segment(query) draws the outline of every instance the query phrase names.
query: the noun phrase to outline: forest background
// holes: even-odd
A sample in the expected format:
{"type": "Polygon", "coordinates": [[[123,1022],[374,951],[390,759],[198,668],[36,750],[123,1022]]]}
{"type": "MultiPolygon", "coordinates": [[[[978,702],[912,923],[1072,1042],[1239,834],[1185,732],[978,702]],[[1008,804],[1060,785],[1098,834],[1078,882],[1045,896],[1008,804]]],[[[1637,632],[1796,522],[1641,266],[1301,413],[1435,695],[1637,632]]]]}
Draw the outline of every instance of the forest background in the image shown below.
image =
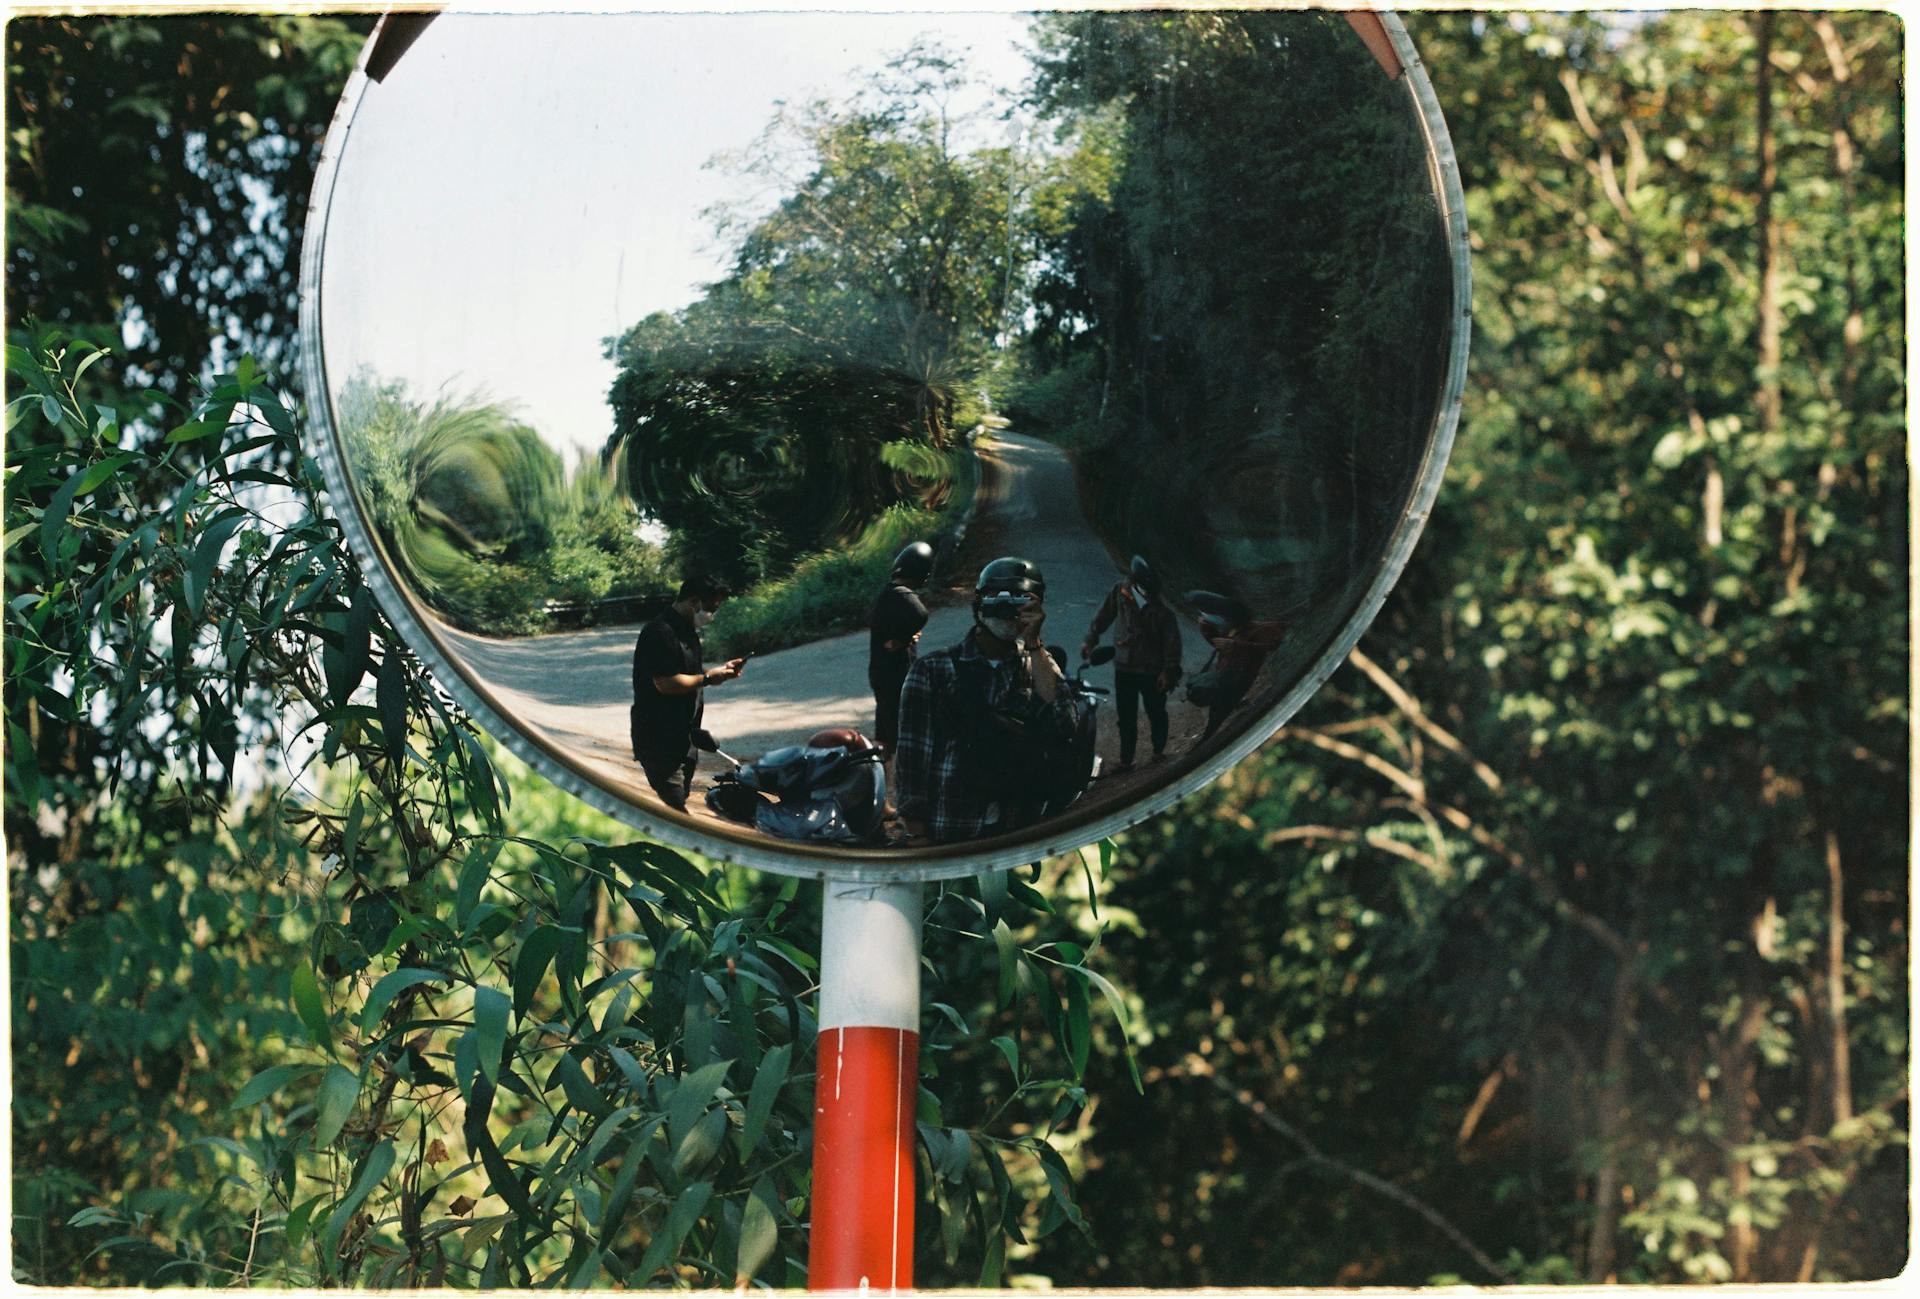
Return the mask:
{"type": "MultiPolygon", "coordinates": [[[[1857,1279],[1898,1273],[1909,1245],[1908,553],[1901,24],[1888,14],[1409,15],[1455,137],[1474,231],[1474,355],[1455,459],[1421,550],[1361,648],[1295,722],[1225,780],[1097,853],[943,891],[933,902],[922,1158],[923,1283],[1236,1284],[1857,1279]]],[[[693,865],[628,837],[493,752],[390,639],[297,457],[293,306],[301,215],[330,110],[370,23],[355,18],[19,18],[9,23],[6,803],[12,1027],[13,1274],[31,1283],[479,1283],[797,1280],[804,1249],[812,896],[783,881],[693,865]]],[[[1028,344],[1017,400],[1070,424],[1096,381],[1130,373],[1116,321],[1028,344]]],[[[1170,54],[1238,49],[1252,18],[1153,15],[1170,54]]],[[[1162,149],[1199,195],[1231,196],[1214,162],[1264,138],[1251,116],[1204,150],[1162,149]]],[[[1155,96],[1196,92],[1172,57],[1115,97],[1148,140],[1155,96]]],[[[1105,201],[1141,229],[1158,216],[1121,184],[1105,201]]]]}

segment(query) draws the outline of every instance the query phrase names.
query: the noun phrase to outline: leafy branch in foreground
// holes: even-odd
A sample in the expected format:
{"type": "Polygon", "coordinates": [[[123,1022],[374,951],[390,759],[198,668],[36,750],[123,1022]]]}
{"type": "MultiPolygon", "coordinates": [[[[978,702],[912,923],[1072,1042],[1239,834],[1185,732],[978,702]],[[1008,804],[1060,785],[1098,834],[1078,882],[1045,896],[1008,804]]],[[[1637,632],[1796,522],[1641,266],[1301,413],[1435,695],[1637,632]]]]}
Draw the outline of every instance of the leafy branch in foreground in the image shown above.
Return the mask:
{"type": "MultiPolygon", "coordinates": [[[[46,334],[7,355],[16,383],[8,480],[8,825],[36,828],[34,870],[13,870],[16,1047],[36,1059],[71,1038],[78,1104],[130,1065],[146,1103],[128,1154],[96,1135],[97,1182],[29,1184],[42,1212],[62,1196],[94,1253],[42,1239],[36,1276],[226,1283],[490,1286],[799,1283],[804,1272],[817,921],[794,881],[709,869],[655,845],[580,838],[583,815],[530,775],[496,766],[488,744],[402,647],[380,613],[300,457],[295,411],[246,360],[186,409],[161,401],[137,428],[78,400],[76,381],[100,354],[46,334]],[[170,1088],[140,1082],[158,1059],[180,1072],[170,1088]]],[[[1085,954],[1043,926],[1016,954],[1063,1065],[1030,1068],[1006,1103],[965,1126],[946,1126],[940,1097],[927,1092],[921,1134],[944,1261],[993,1284],[1012,1241],[1081,1219],[1065,1162],[1036,1122],[1071,1114],[1090,1039],[1085,954]]],[[[942,975],[954,989],[1005,959],[1001,897],[978,883],[935,900],[948,913],[972,896],[942,975]]],[[[24,1103],[58,1127],[63,1098],[27,1095],[24,1103]]]]}

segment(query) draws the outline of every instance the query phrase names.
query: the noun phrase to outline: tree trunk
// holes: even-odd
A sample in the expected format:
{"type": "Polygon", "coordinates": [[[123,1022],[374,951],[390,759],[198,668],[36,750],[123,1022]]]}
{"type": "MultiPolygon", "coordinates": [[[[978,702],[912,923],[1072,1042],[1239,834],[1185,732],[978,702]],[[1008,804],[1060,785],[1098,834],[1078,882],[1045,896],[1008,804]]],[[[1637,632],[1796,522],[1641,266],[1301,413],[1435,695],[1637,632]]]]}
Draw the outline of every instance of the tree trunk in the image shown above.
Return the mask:
{"type": "Polygon", "coordinates": [[[1756,197],[1756,228],[1759,280],[1756,414],[1760,432],[1771,432],[1778,427],[1781,412],[1780,365],[1781,360],[1780,233],[1773,211],[1773,193],[1777,183],[1776,145],[1772,121],[1772,38],[1775,15],[1770,10],[1756,15],[1757,59],[1757,152],[1759,169],[1756,197]]]}
{"type": "MultiPolygon", "coordinates": [[[[1766,958],[1771,946],[1771,927],[1776,911],[1771,895],[1753,914],[1747,949],[1738,956],[1738,1018],[1722,1044],[1718,1100],[1730,1206],[1744,1206],[1751,1192],[1752,1170],[1748,1155],[1741,1149],[1752,1142],[1757,1098],[1753,1092],[1757,1070],[1754,1047],[1766,1020],[1766,958]]],[[[1734,1282],[1752,1281],[1757,1234],[1749,1222],[1730,1222],[1726,1233],[1728,1260],[1734,1282]]]]}
{"type": "MultiPolygon", "coordinates": [[[[1770,874],[1766,862],[1756,862],[1755,893],[1765,900],[1752,914],[1748,949],[1738,957],[1739,1017],[1725,1041],[1721,1060],[1720,1101],[1730,1206],[1743,1209],[1751,1190],[1752,1169],[1743,1148],[1753,1139],[1755,1061],[1753,1048],[1766,1017],[1765,986],[1775,904],[1769,886],[1770,874]]],[[[1755,212],[1759,286],[1755,408],[1758,427],[1763,433],[1778,428],[1781,394],[1779,374],[1781,335],[1779,233],[1772,202],[1778,176],[1772,117],[1772,49],[1775,14],[1765,10],[1755,16],[1756,54],[1756,124],[1758,169],[1755,212]]],[[[1729,1222],[1726,1239],[1728,1260],[1735,1283],[1753,1280],[1757,1235],[1750,1222],[1729,1222]]]]}
{"type": "Polygon", "coordinates": [[[1826,836],[1826,858],[1828,881],[1828,919],[1826,976],[1823,1005],[1829,1044],[1827,1079],[1830,1090],[1830,1123],[1837,1125],[1853,1117],[1850,1075],[1850,1048],[1845,1011],[1845,927],[1843,911],[1843,871],[1838,836],[1830,830],[1826,836]]]}
{"type": "Polygon", "coordinates": [[[1624,956],[1618,960],[1611,998],[1608,1032],[1602,1063],[1602,1085],[1596,1101],[1595,1138],[1603,1155],[1594,1182],[1595,1215],[1590,1234],[1586,1268],[1588,1282],[1605,1283],[1613,1279],[1618,1212],[1621,1193],[1620,1147],[1628,1116],[1627,1057],[1637,1005],[1637,960],[1624,956]]]}

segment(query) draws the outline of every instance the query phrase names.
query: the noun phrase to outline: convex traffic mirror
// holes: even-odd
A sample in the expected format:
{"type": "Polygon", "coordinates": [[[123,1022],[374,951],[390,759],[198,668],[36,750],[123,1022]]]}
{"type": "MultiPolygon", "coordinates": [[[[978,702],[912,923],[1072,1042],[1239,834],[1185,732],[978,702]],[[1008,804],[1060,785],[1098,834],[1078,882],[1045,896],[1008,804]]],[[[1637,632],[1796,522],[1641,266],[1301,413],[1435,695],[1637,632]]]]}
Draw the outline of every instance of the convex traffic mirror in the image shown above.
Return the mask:
{"type": "Polygon", "coordinates": [[[303,273],[308,390],[318,396],[315,445],[340,517],[389,614],[448,689],[500,740],[566,788],[670,843],[781,872],[907,881],[1016,865],[1111,834],[1213,778],[1269,735],[1347,653],[1405,562],[1436,489],[1456,416],[1465,358],[1467,274],[1458,182],[1431,88],[1397,19],[1316,11],[1159,13],[422,16],[386,19],[343,98],[316,186],[303,273]]]}

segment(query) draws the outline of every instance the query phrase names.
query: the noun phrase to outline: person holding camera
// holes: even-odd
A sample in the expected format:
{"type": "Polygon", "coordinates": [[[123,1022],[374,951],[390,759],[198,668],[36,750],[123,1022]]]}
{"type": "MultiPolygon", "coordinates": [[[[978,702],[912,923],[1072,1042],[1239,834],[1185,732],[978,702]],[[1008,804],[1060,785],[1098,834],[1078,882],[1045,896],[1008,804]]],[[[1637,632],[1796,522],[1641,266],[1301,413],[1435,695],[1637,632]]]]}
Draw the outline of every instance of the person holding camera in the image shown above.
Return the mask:
{"type": "Polygon", "coordinates": [[[978,575],[973,603],[974,626],[959,644],[917,658],[902,686],[895,771],[900,824],[913,839],[950,843],[1023,827],[1046,810],[1048,778],[1076,736],[1080,714],[1060,666],[1041,643],[1046,582],[1038,566],[1018,557],[1002,557],[987,564],[978,575]]]}

